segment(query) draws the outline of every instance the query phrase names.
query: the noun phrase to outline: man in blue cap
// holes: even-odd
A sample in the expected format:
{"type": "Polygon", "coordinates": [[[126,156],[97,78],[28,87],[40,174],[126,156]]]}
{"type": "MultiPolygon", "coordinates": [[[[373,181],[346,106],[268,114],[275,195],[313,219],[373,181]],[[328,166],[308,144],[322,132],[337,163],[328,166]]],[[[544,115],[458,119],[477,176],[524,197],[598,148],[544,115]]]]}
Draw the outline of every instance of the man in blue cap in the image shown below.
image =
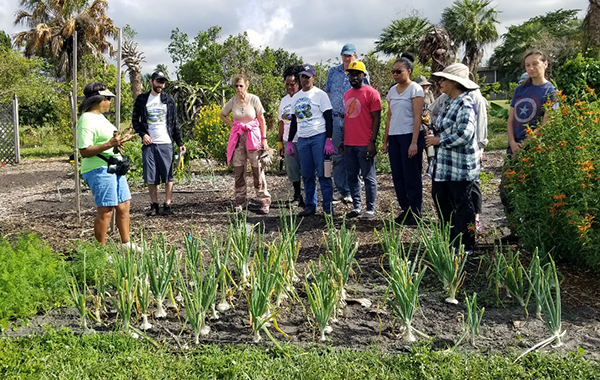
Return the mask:
{"type": "MultiPolygon", "coordinates": [[[[342,201],[348,204],[352,202],[346,174],[346,168],[343,154],[340,154],[339,149],[340,144],[343,143],[344,115],[344,94],[352,87],[348,77],[348,66],[357,58],[356,47],[352,44],[347,44],[342,47],[341,54],[342,65],[332,67],[329,71],[324,91],[329,95],[332,106],[333,118],[333,135],[332,139],[335,152],[333,159],[333,176],[335,187],[337,193],[333,200],[342,201]]],[[[367,73],[364,78],[364,83],[369,85],[369,77],[367,73]]]]}

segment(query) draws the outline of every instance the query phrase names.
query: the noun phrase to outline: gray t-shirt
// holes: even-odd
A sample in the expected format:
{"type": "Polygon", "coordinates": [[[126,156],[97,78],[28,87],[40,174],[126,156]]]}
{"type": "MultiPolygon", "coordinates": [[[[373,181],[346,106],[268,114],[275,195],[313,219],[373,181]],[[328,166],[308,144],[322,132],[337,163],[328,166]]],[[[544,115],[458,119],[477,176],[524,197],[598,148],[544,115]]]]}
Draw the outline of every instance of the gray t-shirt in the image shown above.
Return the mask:
{"type": "MultiPolygon", "coordinates": [[[[415,115],[414,114],[412,100],[417,97],[424,97],[424,93],[422,87],[415,82],[411,82],[407,88],[402,93],[398,93],[396,84],[391,87],[386,98],[389,103],[389,109],[391,112],[391,117],[388,135],[413,134],[414,119],[415,115]]],[[[419,113],[419,119],[421,116],[419,113]]],[[[421,125],[421,131],[423,128],[421,125]]]]}

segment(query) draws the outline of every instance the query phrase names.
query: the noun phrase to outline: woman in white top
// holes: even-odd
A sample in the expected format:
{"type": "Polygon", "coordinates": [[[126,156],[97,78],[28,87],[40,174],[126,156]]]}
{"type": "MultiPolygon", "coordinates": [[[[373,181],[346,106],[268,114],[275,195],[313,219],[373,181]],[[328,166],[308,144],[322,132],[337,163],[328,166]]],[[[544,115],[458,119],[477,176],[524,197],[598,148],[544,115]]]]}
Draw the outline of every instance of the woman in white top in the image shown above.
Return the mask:
{"type": "Polygon", "coordinates": [[[246,173],[247,161],[250,161],[259,209],[255,211],[260,214],[268,214],[271,201],[271,197],[267,189],[266,179],[259,160],[262,153],[268,149],[266,137],[266,126],[264,116],[264,110],[258,97],[247,92],[249,81],[243,74],[234,76],[232,81],[235,87],[236,95],[228,101],[221,111],[220,117],[231,129],[227,151],[227,162],[232,164],[234,168],[235,182],[235,212],[241,212],[246,202],[247,193],[245,173],[246,173]],[[229,114],[233,115],[233,120],[229,118],[229,114]]]}
{"type": "Polygon", "coordinates": [[[424,147],[424,135],[421,123],[421,117],[424,101],[424,93],[421,86],[410,80],[413,68],[413,57],[407,54],[403,56],[394,63],[392,72],[394,80],[397,84],[391,87],[386,98],[388,102],[388,111],[382,149],[383,153],[388,153],[394,186],[397,198],[402,212],[394,221],[408,225],[416,224],[416,217],[420,216],[422,205],[422,154],[424,147]]]}
{"type": "MultiPolygon", "coordinates": [[[[279,126],[279,132],[277,146],[279,154],[285,157],[286,173],[289,181],[292,183],[294,191],[292,202],[298,202],[298,207],[303,207],[305,206],[301,192],[301,174],[299,154],[289,155],[285,148],[289,139],[290,126],[293,112],[292,98],[300,89],[300,79],[299,72],[303,70],[302,66],[289,66],[284,72],[284,76],[286,96],[281,99],[278,110],[279,126]]],[[[297,133],[292,143],[296,152],[298,136],[297,133]]]]}

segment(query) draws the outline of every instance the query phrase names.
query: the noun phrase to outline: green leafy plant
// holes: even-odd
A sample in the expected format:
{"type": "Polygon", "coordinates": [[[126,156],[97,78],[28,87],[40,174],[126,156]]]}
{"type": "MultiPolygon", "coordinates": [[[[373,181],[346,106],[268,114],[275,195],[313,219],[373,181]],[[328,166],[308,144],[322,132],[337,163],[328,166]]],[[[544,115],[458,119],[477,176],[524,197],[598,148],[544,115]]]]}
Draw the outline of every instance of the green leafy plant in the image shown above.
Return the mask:
{"type": "Polygon", "coordinates": [[[230,309],[231,305],[227,300],[227,296],[230,292],[231,287],[236,287],[229,271],[229,259],[231,248],[230,240],[213,234],[212,230],[209,230],[209,235],[207,241],[203,242],[206,248],[212,257],[212,261],[216,266],[216,270],[218,274],[217,280],[220,291],[220,302],[215,306],[216,300],[212,305],[212,319],[218,319],[217,309],[220,312],[224,312],[230,309]]]}
{"type": "MultiPolygon", "coordinates": [[[[281,248],[284,255],[282,267],[286,290],[289,292],[293,291],[294,282],[299,281],[296,270],[296,263],[300,248],[300,242],[297,240],[296,235],[300,224],[297,220],[296,215],[291,209],[280,208],[280,226],[279,228],[281,248]]],[[[280,300],[278,298],[278,305],[280,300]]]]}
{"type": "Polygon", "coordinates": [[[227,239],[231,242],[231,256],[236,274],[238,277],[238,285],[241,287],[248,284],[248,280],[250,273],[250,259],[252,255],[254,240],[254,232],[255,226],[251,225],[247,223],[247,215],[243,213],[240,215],[235,215],[230,217],[230,219],[227,239]]]}
{"type": "Polygon", "coordinates": [[[35,234],[17,236],[13,241],[9,241],[7,237],[0,235],[0,326],[2,330],[7,328],[9,319],[20,319],[29,317],[41,311],[46,311],[66,304],[69,299],[68,288],[65,273],[65,265],[62,255],[54,251],[35,234]]]}
{"type": "Polygon", "coordinates": [[[122,327],[125,332],[130,332],[130,324],[133,306],[136,298],[136,293],[138,284],[137,271],[137,262],[134,251],[127,249],[121,250],[112,244],[112,255],[115,262],[115,270],[114,274],[115,292],[113,302],[122,323],[122,327]]]}
{"type": "Polygon", "coordinates": [[[465,296],[465,303],[467,310],[467,315],[465,321],[465,331],[470,337],[471,346],[475,346],[475,337],[479,336],[479,329],[485,308],[478,308],[477,303],[477,293],[473,293],[472,297],[465,296]]]}
{"type": "Polygon", "coordinates": [[[495,265],[494,269],[497,286],[496,289],[497,296],[499,296],[499,290],[500,286],[505,288],[511,297],[513,297],[522,307],[526,307],[526,291],[525,287],[526,281],[526,275],[525,270],[520,260],[518,251],[514,252],[509,246],[505,255],[502,251],[502,248],[498,249],[496,247],[495,257],[495,265]]]}
{"type": "Polygon", "coordinates": [[[194,139],[199,142],[204,152],[214,159],[222,163],[226,163],[226,152],[230,129],[220,118],[221,108],[218,104],[210,104],[202,107],[197,115],[193,130],[194,139]]]}

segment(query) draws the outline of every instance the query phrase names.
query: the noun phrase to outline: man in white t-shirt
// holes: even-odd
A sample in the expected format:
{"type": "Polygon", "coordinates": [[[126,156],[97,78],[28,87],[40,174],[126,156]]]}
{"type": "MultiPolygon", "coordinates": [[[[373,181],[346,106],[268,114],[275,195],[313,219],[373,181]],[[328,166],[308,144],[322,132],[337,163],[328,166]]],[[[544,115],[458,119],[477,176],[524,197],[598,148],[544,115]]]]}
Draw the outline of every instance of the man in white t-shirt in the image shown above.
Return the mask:
{"type": "Polygon", "coordinates": [[[158,71],[153,73],[150,80],[151,91],[139,95],[136,99],[133,110],[132,124],[135,130],[140,136],[143,142],[142,153],[144,182],[148,185],[151,202],[151,207],[147,215],[159,215],[158,192],[158,185],[165,182],[165,200],[161,214],[166,215],[172,214],[171,207],[172,193],[174,181],[173,172],[173,141],[179,146],[180,154],[185,153],[186,149],[181,139],[174,99],[169,95],[163,92],[167,79],[163,72],[158,71]]]}

